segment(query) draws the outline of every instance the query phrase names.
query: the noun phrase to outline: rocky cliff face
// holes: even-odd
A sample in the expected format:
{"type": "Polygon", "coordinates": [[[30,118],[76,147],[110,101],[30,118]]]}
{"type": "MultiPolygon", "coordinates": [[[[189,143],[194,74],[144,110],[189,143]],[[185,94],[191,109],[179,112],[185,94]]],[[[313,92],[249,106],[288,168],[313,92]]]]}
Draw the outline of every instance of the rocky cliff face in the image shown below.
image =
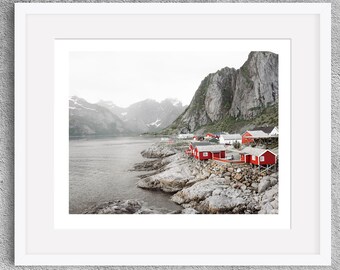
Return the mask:
{"type": "Polygon", "coordinates": [[[230,111],[230,115],[236,117],[241,117],[247,119],[257,116],[262,110],[264,108],[278,102],[278,55],[268,52],[251,52],[245,64],[238,70],[234,92],[234,97],[230,111]]]}
{"type": "Polygon", "coordinates": [[[250,52],[248,59],[240,69],[229,68],[227,67],[209,75],[202,81],[189,106],[183,114],[177,118],[173,124],[167,129],[177,132],[192,132],[203,126],[211,124],[229,117],[237,119],[249,120],[259,116],[266,108],[278,103],[278,55],[270,52],[250,52]]]}

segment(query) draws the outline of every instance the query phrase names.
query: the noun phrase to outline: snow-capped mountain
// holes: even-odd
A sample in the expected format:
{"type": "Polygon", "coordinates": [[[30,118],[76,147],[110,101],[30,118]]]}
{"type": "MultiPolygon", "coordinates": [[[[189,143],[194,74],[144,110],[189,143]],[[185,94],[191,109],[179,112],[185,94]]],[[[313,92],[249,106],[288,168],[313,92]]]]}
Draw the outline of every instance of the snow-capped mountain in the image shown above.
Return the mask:
{"type": "Polygon", "coordinates": [[[103,107],[96,104],[92,104],[81,98],[75,96],[71,96],[69,100],[69,132],[70,136],[97,135],[102,135],[115,136],[127,134],[131,133],[125,126],[122,120],[106,108],[103,107]]]}
{"type": "Polygon", "coordinates": [[[186,106],[183,106],[181,102],[175,99],[166,99],[161,102],[156,101],[151,99],[148,99],[135,103],[126,108],[122,108],[115,105],[109,101],[101,101],[96,104],[104,107],[108,109],[123,121],[126,127],[130,130],[137,133],[152,132],[158,131],[166,127],[172,123],[180,114],[184,112],[186,106]]]}
{"type": "Polygon", "coordinates": [[[102,107],[104,107],[108,109],[114,114],[122,120],[124,121],[127,114],[127,112],[125,108],[120,107],[116,105],[111,101],[107,101],[101,100],[96,104],[102,107]]]}
{"type": "Polygon", "coordinates": [[[156,127],[156,128],[160,126],[161,124],[161,120],[157,118],[157,120],[152,123],[147,124],[148,127],[156,127]]]}

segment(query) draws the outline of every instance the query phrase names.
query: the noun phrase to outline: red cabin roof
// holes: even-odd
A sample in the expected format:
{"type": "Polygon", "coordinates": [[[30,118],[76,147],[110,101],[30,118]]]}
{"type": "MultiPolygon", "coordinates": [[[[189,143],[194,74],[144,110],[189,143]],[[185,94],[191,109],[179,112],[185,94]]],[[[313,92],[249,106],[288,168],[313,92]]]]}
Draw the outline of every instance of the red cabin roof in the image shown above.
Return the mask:
{"type": "Polygon", "coordinates": [[[277,155],[268,149],[264,149],[251,147],[246,147],[239,153],[244,154],[248,154],[256,156],[262,156],[265,152],[269,152],[276,156],[277,156],[277,155]]]}

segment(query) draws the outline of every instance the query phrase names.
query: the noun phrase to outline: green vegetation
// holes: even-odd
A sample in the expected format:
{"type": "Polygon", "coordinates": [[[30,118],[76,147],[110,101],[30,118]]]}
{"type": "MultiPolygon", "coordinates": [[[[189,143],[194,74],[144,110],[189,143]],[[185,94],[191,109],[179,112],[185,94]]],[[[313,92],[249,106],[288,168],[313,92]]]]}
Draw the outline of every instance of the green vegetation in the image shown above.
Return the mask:
{"type": "MultiPolygon", "coordinates": [[[[178,134],[179,132],[178,128],[181,127],[179,119],[180,119],[180,117],[168,127],[164,129],[154,133],[157,135],[169,135],[178,134]]],[[[183,126],[182,127],[183,129],[183,126]]]]}
{"type": "Polygon", "coordinates": [[[215,143],[215,144],[219,143],[219,140],[215,138],[212,138],[207,140],[211,143],[215,143]]]}
{"type": "Polygon", "coordinates": [[[271,106],[264,109],[263,112],[258,115],[252,122],[257,126],[267,125],[270,126],[278,126],[278,104],[275,104],[271,106]]]}
{"type": "MultiPolygon", "coordinates": [[[[226,131],[230,133],[238,133],[242,131],[248,127],[246,126],[278,126],[278,103],[268,107],[259,112],[257,117],[250,119],[237,118],[229,116],[224,117],[223,119],[208,125],[199,127],[196,129],[201,129],[207,132],[217,132],[226,131]]],[[[177,134],[180,128],[185,128],[185,126],[181,126],[180,119],[179,117],[174,123],[167,128],[157,133],[157,136],[161,134],[166,135],[177,134]]],[[[260,111],[262,108],[254,108],[254,111],[260,111]]]]}
{"type": "MultiPolygon", "coordinates": [[[[236,118],[229,116],[226,117],[221,120],[209,125],[204,126],[204,130],[211,132],[215,132],[226,131],[230,133],[239,132],[245,127],[249,125],[258,126],[262,126],[266,125],[271,126],[278,126],[278,104],[274,105],[266,108],[253,119],[246,119],[236,118]]],[[[260,110],[258,107],[256,110],[260,110]]]]}
{"type": "Polygon", "coordinates": [[[204,103],[206,96],[207,90],[210,84],[210,75],[208,75],[201,83],[197,91],[196,92],[191,104],[190,104],[189,108],[190,112],[195,111],[197,111],[203,108],[204,108],[204,103]]]}
{"type": "Polygon", "coordinates": [[[245,76],[246,80],[248,78],[250,78],[250,73],[247,67],[245,66],[247,65],[243,65],[240,69],[241,72],[244,78],[245,76]]]}
{"type": "Polygon", "coordinates": [[[223,119],[219,121],[209,125],[205,126],[204,127],[205,130],[211,132],[215,132],[226,131],[230,133],[238,132],[241,129],[245,126],[251,123],[251,121],[249,120],[241,119],[237,119],[233,117],[228,116],[223,119]]]}
{"type": "Polygon", "coordinates": [[[238,141],[234,141],[233,146],[235,149],[240,149],[241,145],[242,144],[238,141]]]}
{"type": "Polygon", "coordinates": [[[247,67],[247,65],[243,65],[240,69],[240,71],[243,76],[243,77],[247,83],[248,87],[252,88],[250,87],[252,87],[254,82],[252,81],[250,77],[251,77],[250,72],[247,67]]]}

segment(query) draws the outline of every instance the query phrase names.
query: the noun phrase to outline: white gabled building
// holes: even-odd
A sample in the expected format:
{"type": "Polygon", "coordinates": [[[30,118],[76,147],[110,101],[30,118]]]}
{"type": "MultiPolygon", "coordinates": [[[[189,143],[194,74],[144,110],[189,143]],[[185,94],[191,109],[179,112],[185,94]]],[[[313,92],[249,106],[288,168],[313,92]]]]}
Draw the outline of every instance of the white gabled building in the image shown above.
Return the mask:
{"type": "Polygon", "coordinates": [[[274,137],[279,136],[279,132],[278,127],[274,127],[273,129],[269,134],[269,136],[274,137]]]}
{"type": "Polygon", "coordinates": [[[222,144],[226,144],[231,145],[236,142],[242,143],[240,142],[242,142],[242,138],[241,134],[221,134],[219,139],[219,143],[222,144]]]}
{"type": "Polygon", "coordinates": [[[185,134],[178,134],[177,138],[180,139],[190,139],[194,138],[194,134],[190,134],[189,133],[185,134]]]}

